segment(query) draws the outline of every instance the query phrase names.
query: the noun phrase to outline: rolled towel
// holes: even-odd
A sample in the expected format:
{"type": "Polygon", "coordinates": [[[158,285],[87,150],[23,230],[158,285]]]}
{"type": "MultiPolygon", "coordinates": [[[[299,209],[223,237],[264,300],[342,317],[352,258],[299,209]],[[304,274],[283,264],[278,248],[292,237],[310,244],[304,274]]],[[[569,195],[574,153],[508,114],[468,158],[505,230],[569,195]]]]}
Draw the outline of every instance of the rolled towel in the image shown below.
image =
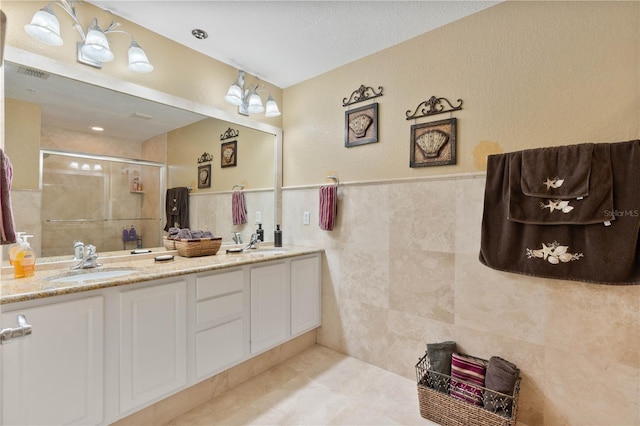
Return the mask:
{"type": "Polygon", "coordinates": [[[486,362],[480,359],[457,353],[452,354],[452,367],[451,374],[450,395],[455,398],[468,402],[475,405],[483,406],[483,393],[482,389],[485,385],[486,362]]]}
{"type": "Polygon", "coordinates": [[[337,189],[338,189],[337,185],[326,185],[320,187],[319,196],[319,227],[323,230],[331,231],[334,227],[337,214],[337,189]]]}
{"type": "Polygon", "coordinates": [[[429,343],[426,345],[430,366],[427,381],[428,386],[443,393],[448,393],[448,377],[443,376],[451,376],[451,366],[452,354],[456,352],[456,341],[447,341],[439,343],[429,343]],[[441,374],[434,374],[430,372],[435,372],[441,374]]]}
{"type": "Polygon", "coordinates": [[[489,359],[486,371],[485,382],[484,401],[484,408],[490,411],[509,417],[511,416],[512,404],[513,400],[502,395],[497,394],[493,391],[512,396],[514,392],[517,380],[519,376],[519,370],[516,365],[500,357],[494,356],[489,359]]]}
{"type": "Polygon", "coordinates": [[[188,228],[184,228],[180,229],[175,238],[178,239],[191,239],[193,238],[191,232],[188,228]]]}

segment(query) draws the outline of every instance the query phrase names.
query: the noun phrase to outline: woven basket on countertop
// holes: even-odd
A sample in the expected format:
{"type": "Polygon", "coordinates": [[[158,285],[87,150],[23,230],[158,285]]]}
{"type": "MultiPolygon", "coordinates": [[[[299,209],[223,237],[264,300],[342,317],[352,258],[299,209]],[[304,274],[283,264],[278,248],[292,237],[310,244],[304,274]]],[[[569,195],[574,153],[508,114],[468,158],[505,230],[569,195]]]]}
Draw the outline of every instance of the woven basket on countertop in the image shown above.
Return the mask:
{"type": "Polygon", "coordinates": [[[176,250],[175,240],[174,239],[170,239],[166,236],[163,236],[163,246],[168,250],[176,250]]]}
{"type": "Polygon", "coordinates": [[[503,415],[490,411],[482,406],[475,405],[451,396],[447,393],[439,392],[434,388],[449,390],[450,382],[456,380],[447,375],[439,373],[430,369],[428,354],[425,354],[416,365],[418,396],[420,413],[423,418],[436,422],[443,426],[514,426],[516,422],[517,409],[520,379],[518,375],[513,395],[502,394],[476,385],[472,385],[483,391],[483,398],[490,397],[484,391],[488,391],[510,407],[509,413],[503,415]]]}
{"type": "Polygon", "coordinates": [[[193,257],[215,255],[218,251],[222,243],[222,237],[218,237],[216,238],[188,239],[178,239],[174,240],[178,255],[184,257],[193,257]]]}

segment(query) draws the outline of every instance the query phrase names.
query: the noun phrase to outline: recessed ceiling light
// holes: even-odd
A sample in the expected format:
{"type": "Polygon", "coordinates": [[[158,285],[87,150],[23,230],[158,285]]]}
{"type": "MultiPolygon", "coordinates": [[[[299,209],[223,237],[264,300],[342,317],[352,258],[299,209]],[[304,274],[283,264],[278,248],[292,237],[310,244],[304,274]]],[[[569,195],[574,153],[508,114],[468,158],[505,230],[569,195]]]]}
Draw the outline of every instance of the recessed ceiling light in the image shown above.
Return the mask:
{"type": "Polygon", "coordinates": [[[91,126],[90,129],[97,132],[101,132],[104,131],[104,128],[97,126],[91,126]]]}
{"type": "Polygon", "coordinates": [[[192,32],[192,34],[195,38],[200,39],[206,39],[208,36],[207,32],[203,30],[199,29],[193,29],[192,32]]]}

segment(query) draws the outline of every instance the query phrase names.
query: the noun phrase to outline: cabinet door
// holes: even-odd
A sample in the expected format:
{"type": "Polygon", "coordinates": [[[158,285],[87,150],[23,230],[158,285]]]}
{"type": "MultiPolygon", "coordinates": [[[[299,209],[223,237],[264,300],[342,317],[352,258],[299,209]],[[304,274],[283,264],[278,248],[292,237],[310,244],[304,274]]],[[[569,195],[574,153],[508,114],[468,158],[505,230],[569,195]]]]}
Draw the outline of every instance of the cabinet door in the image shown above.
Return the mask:
{"type": "Polygon", "coordinates": [[[291,262],[291,334],[294,336],[320,326],[321,322],[321,287],[320,256],[314,256],[300,259],[293,259],[291,262]]]}
{"type": "Polygon", "coordinates": [[[178,281],[165,284],[160,284],[120,293],[120,413],[125,412],[171,392],[186,384],[186,281],[178,281]]]}
{"type": "Polygon", "coordinates": [[[29,425],[34,424],[100,424],[103,420],[103,382],[104,378],[103,355],[103,298],[99,296],[79,300],[64,302],[2,314],[2,324],[15,324],[15,315],[24,314],[33,329],[31,336],[2,345],[3,356],[2,375],[3,397],[3,424],[29,425]]]}
{"type": "Polygon", "coordinates": [[[289,298],[289,285],[285,263],[251,268],[251,353],[255,354],[285,341],[289,336],[289,323],[290,317],[289,298]]]}

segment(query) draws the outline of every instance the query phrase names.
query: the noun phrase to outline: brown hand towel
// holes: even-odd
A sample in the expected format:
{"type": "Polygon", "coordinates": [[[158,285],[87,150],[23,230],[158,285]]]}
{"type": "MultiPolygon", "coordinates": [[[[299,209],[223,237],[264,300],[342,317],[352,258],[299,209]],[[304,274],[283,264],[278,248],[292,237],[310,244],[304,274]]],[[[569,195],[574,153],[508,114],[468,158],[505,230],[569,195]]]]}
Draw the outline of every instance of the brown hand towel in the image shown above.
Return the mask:
{"type": "Polygon", "coordinates": [[[492,155],[488,157],[484,207],[479,260],[488,267],[498,270],[542,277],[616,285],[627,284],[640,284],[640,246],[638,237],[640,229],[640,198],[637,194],[640,183],[640,140],[610,144],[610,149],[613,179],[613,199],[615,220],[609,227],[602,224],[578,225],[545,225],[525,224],[508,220],[509,196],[509,165],[514,153],[492,155]]]}
{"type": "Polygon", "coordinates": [[[490,359],[486,369],[485,378],[485,386],[488,390],[484,390],[483,397],[484,408],[493,412],[510,417],[511,415],[512,404],[513,400],[497,393],[513,396],[517,380],[519,376],[519,370],[516,365],[500,357],[494,356],[490,359]]]}
{"type": "Polygon", "coordinates": [[[593,143],[567,146],[541,148],[522,151],[522,192],[527,196],[566,199],[582,197],[589,195],[589,183],[591,171],[593,143]]]}
{"type": "MultiPolygon", "coordinates": [[[[509,164],[509,183],[510,187],[509,212],[508,220],[532,224],[583,224],[602,223],[614,220],[613,191],[613,180],[611,167],[610,144],[589,144],[593,149],[588,151],[591,162],[588,195],[578,199],[564,199],[549,197],[540,198],[525,195],[522,190],[525,164],[524,159],[526,152],[512,154],[509,164]]],[[[532,155],[537,150],[529,150],[529,156],[539,158],[545,153],[557,157],[557,154],[562,153],[564,148],[570,153],[575,151],[575,147],[557,147],[553,152],[546,149],[540,149],[540,155],[532,155]]],[[[572,157],[568,154],[561,157],[572,157]]],[[[568,182],[564,181],[562,188],[568,182]]]]}

